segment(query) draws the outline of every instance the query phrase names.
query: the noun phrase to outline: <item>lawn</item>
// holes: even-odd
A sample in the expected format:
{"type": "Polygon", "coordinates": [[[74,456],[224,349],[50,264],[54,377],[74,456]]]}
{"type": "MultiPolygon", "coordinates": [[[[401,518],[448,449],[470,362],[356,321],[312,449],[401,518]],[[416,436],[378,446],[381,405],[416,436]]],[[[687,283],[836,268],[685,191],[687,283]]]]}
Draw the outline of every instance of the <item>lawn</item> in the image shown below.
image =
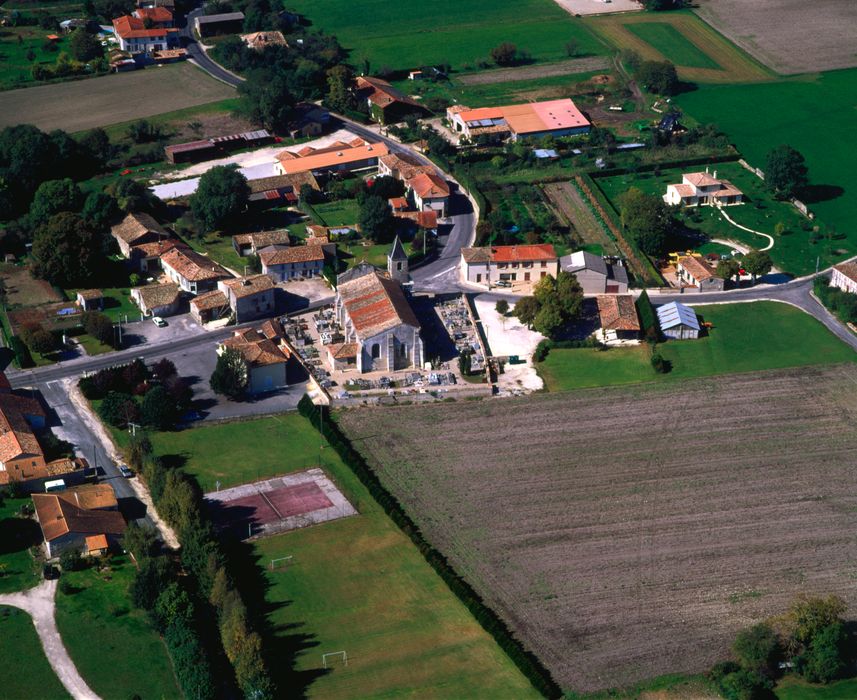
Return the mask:
{"type": "Polygon", "coordinates": [[[857,361],[857,355],[812,317],[793,307],[775,302],[747,303],[693,307],[703,320],[714,324],[708,336],[696,340],[670,341],[660,344],[657,350],[673,365],[669,374],[655,374],[651,367],[649,347],[613,348],[603,352],[592,349],[552,350],[546,360],[537,366],[550,392],[582,388],[656,381],[660,382],[730,373],[831,363],[857,361]]]}
{"type": "Polygon", "coordinates": [[[854,118],[854,95],[857,90],[857,69],[810,75],[751,86],[701,86],[695,91],[680,95],[675,101],[684,111],[701,122],[717,124],[730,138],[752,165],[764,169],[766,153],[779,144],[790,144],[806,157],[812,188],[801,196],[821,221],[844,236],[843,240],[819,242],[810,256],[813,266],[817,254],[826,265],[857,253],[857,229],[852,225],[857,208],[857,188],[853,184],[853,164],[857,155],[857,122],[854,118]],[[847,252],[836,254],[838,248],[847,252]]]}
{"type": "Polygon", "coordinates": [[[186,240],[193,249],[209,256],[214,260],[224,266],[235,271],[240,274],[244,274],[244,267],[250,263],[249,258],[238,255],[232,244],[231,235],[213,233],[208,235],[202,240],[190,237],[186,240]]]}
{"type": "Polygon", "coordinates": [[[37,65],[51,67],[55,64],[59,53],[69,51],[69,38],[57,30],[45,30],[38,26],[23,26],[21,27],[3,27],[0,31],[0,89],[8,89],[34,82],[32,76],[32,66],[37,65]],[[53,43],[55,50],[45,50],[50,45],[46,37],[50,34],[61,34],[60,39],[53,43]],[[32,63],[26,56],[31,51],[35,54],[32,63]]]}
{"type": "MultiPolygon", "coordinates": [[[[102,312],[115,321],[129,322],[138,319],[140,312],[139,308],[132,300],[130,296],[130,286],[123,287],[100,287],[104,297],[102,312]]],[[[78,289],[70,289],[65,291],[67,299],[75,302],[78,289]]]]}
{"type": "Polygon", "coordinates": [[[780,700],[853,700],[857,695],[857,679],[847,679],[832,683],[826,686],[811,685],[795,678],[789,677],[776,684],[775,695],[780,700]]]}
{"type": "Polygon", "coordinates": [[[297,0],[289,8],[308,17],[315,27],[337,36],[342,45],[351,52],[351,59],[356,65],[368,58],[372,72],[384,67],[400,70],[412,69],[422,65],[449,62],[456,70],[474,68],[479,61],[488,61],[490,50],[503,42],[511,42],[538,61],[567,59],[565,44],[571,40],[576,42],[581,54],[603,54],[607,49],[580,20],[572,17],[550,0],[473,0],[464,4],[451,0],[443,0],[430,4],[413,1],[391,3],[386,0],[370,0],[360,5],[360,22],[355,22],[354,5],[344,0],[297,0]]]}
{"type": "Polygon", "coordinates": [[[319,224],[327,226],[344,226],[357,224],[359,217],[359,205],[356,199],[344,199],[312,206],[320,219],[319,224]]]}
{"type": "Polygon", "coordinates": [[[39,565],[30,553],[29,548],[38,545],[41,541],[41,531],[38,524],[34,519],[17,517],[22,506],[32,504],[29,498],[11,499],[13,498],[0,499],[0,593],[7,593],[31,588],[39,583],[40,579],[39,565]]]}
{"type": "Polygon", "coordinates": [[[666,22],[641,22],[627,25],[628,30],[669,58],[674,64],[682,66],[699,68],[722,69],[718,64],[698,47],[692,43],[673,25],[666,22]]]}
{"type": "Polygon", "coordinates": [[[76,337],[77,342],[83,347],[87,355],[92,356],[102,354],[113,351],[113,348],[102,343],[94,337],[84,333],[76,337]]]}
{"type": "Polygon", "coordinates": [[[157,632],[147,620],[146,613],[133,607],[128,592],[135,570],[132,562],[124,557],[113,557],[109,572],[100,572],[95,568],[74,572],[66,572],[62,575],[73,587],[73,593],[56,592],[56,621],[64,643],[76,667],[93,691],[105,698],[175,698],[180,696],[167,650],[157,632]]]}
{"type": "MultiPolygon", "coordinates": [[[[778,201],[771,197],[762,180],[736,163],[710,164],[709,171],[729,180],[746,194],[750,201],[743,205],[729,207],[724,210],[736,223],[775,237],[774,247],[768,251],[776,267],[783,271],[796,275],[806,274],[815,270],[816,257],[831,247],[844,247],[843,241],[832,241],[819,237],[816,243],[812,231],[803,230],[814,225],[788,202],[778,201]],[[776,223],[783,223],[787,230],[782,236],[775,236],[776,223]]],[[[663,170],[656,174],[649,172],[619,175],[594,179],[618,212],[620,195],[634,186],[649,194],[664,195],[668,184],[681,182],[682,173],[704,170],[706,165],[689,168],[674,168],[663,170]]],[[[675,209],[684,225],[691,229],[701,231],[711,238],[732,240],[748,247],[764,248],[769,244],[767,239],[736,227],[724,219],[712,206],[692,209],[675,209]]]]}
{"type": "Polygon", "coordinates": [[[3,697],[12,699],[37,697],[42,700],[65,699],[70,697],[61,684],[49,664],[37,635],[31,618],[26,612],[12,607],[0,606],[0,675],[3,679],[2,684],[3,697]]]}

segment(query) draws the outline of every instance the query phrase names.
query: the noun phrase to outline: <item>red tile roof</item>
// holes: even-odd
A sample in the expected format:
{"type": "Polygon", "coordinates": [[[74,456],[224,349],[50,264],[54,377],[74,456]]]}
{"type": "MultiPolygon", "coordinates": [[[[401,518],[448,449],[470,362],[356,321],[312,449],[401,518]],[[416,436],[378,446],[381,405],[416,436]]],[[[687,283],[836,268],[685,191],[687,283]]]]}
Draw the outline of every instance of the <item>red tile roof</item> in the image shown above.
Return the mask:
{"type": "Polygon", "coordinates": [[[600,295],[596,297],[601,326],[602,330],[640,331],[640,325],[634,300],[631,295],[600,295]]]}
{"type": "Polygon", "coordinates": [[[449,187],[445,180],[433,173],[421,173],[407,181],[406,185],[411,189],[422,199],[449,197],[450,192],[449,187]]]}
{"type": "Polygon", "coordinates": [[[162,265],[169,267],[182,277],[190,281],[204,281],[230,277],[229,273],[220,265],[207,257],[188,248],[173,248],[161,256],[162,265]]]}
{"type": "Polygon", "coordinates": [[[706,280],[716,276],[714,269],[699,255],[693,255],[679,258],[678,265],[688,272],[697,282],[706,280]]]}
{"type": "Polygon", "coordinates": [[[354,329],[362,340],[402,324],[419,328],[419,323],[399,284],[376,271],[339,284],[337,291],[338,300],[343,304],[354,329]]]}
{"type": "Polygon", "coordinates": [[[491,248],[491,262],[549,261],[558,259],[552,244],[528,244],[526,245],[496,246],[491,248]]]}
{"type": "Polygon", "coordinates": [[[357,89],[367,92],[366,99],[382,108],[386,108],[392,104],[397,102],[417,107],[423,109],[419,102],[403,94],[386,81],[378,78],[371,77],[359,76],[356,81],[357,89]]]}

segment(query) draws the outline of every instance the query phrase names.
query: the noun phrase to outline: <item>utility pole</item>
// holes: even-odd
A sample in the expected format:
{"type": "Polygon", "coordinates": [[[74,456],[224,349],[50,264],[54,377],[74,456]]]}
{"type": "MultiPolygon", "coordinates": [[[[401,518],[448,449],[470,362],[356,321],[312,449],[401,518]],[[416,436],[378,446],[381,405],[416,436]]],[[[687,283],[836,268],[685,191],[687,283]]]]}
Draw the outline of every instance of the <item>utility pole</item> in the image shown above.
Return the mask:
{"type": "Polygon", "coordinates": [[[135,423],[129,422],[128,424],[129,430],[134,438],[135,436],[136,438],[136,429],[142,426],[139,426],[141,425],[135,423]]]}

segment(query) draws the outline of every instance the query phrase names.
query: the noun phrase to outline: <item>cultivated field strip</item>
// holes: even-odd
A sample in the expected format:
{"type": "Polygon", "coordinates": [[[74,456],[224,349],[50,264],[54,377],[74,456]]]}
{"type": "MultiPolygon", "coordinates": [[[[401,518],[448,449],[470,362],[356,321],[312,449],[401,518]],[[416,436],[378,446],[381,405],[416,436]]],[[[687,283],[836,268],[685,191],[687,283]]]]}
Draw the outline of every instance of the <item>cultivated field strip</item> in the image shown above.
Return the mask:
{"type": "Polygon", "coordinates": [[[340,414],[341,424],[429,536],[550,669],[563,687],[586,691],[630,683],[669,672],[699,672],[725,655],[736,630],[785,608],[797,592],[837,593],[855,605],[857,502],[857,367],[827,366],[671,383],[533,396],[513,400],[356,410],[340,414]]]}

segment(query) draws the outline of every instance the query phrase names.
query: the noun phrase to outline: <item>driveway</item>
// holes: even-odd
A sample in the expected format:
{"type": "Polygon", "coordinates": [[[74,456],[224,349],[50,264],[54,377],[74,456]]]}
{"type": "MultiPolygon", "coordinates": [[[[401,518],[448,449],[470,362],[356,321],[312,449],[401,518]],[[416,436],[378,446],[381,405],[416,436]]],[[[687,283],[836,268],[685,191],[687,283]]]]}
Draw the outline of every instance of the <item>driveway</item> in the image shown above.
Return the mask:
{"type": "MultiPolygon", "coordinates": [[[[55,622],[55,594],[58,580],[45,580],[39,585],[26,591],[0,595],[0,605],[9,605],[23,610],[29,613],[31,617],[48,661],[62,684],[75,700],[99,700],[99,696],[92,691],[78,672],[62,641],[55,622]]],[[[34,697],[38,696],[38,691],[34,691],[34,697]]]]}

